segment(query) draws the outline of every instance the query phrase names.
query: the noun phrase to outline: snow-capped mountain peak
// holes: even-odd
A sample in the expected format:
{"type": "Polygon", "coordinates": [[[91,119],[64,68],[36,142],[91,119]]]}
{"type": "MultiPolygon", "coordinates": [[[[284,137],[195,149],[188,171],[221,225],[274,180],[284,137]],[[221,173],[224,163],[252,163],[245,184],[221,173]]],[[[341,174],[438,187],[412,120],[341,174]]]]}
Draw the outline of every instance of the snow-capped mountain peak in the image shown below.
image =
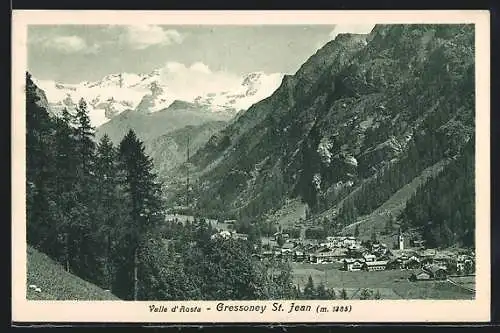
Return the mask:
{"type": "Polygon", "coordinates": [[[52,111],[57,114],[64,108],[73,109],[78,101],[82,98],[86,100],[89,107],[89,114],[92,124],[97,127],[105,123],[118,114],[126,110],[133,110],[144,113],[155,112],[166,108],[176,100],[181,100],[192,103],[201,109],[213,112],[229,112],[234,114],[271,95],[280,84],[283,77],[281,73],[268,74],[263,72],[253,72],[242,76],[239,84],[235,84],[221,88],[213,88],[213,91],[197,91],[196,86],[204,86],[193,81],[193,89],[189,90],[191,77],[171,78],[162,69],[156,69],[148,73],[136,74],[127,72],[108,74],[101,79],[93,82],[85,81],[75,84],[70,84],[33,78],[34,82],[45,92],[52,111]],[[184,85],[180,85],[181,88],[176,87],[176,80],[183,80],[184,85]]]}

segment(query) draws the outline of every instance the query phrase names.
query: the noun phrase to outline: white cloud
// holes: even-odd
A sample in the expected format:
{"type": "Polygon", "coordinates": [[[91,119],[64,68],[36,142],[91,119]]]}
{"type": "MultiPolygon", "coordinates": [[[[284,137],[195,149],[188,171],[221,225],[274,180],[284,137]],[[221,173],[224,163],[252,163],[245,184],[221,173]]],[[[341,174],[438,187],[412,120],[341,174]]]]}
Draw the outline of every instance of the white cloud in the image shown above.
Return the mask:
{"type": "Polygon", "coordinates": [[[59,52],[69,54],[76,53],[95,54],[100,50],[100,46],[96,44],[89,45],[84,39],[78,36],[74,35],[69,35],[67,36],[41,37],[35,38],[30,39],[30,42],[39,44],[46,48],[50,48],[59,52]]]}
{"type": "Polygon", "coordinates": [[[195,62],[191,64],[185,64],[178,62],[168,62],[159,72],[159,77],[154,79],[159,81],[166,89],[164,90],[165,98],[171,102],[176,99],[188,101],[196,101],[200,98],[201,103],[207,103],[216,108],[232,107],[238,110],[248,108],[253,104],[271,95],[282,82],[283,74],[277,73],[253,72],[251,76],[238,74],[220,70],[211,69],[205,64],[201,62],[195,62]],[[248,94],[250,88],[253,94],[248,94]]]}
{"type": "Polygon", "coordinates": [[[125,43],[132,47],[132,48],[140,50],[145,49],[153,45],[168,45],[177,43],[178,44],[182,43],[184,37],[176,30],[171,29],[167,30],[157,25],[133,25],[129,26],[125,26],[123,32],[119,38],[120,42],[125,43]]]}
{"type": "Polygon", "coordinates": [[[336,25],[334,29],[331,31],[329,36],[331,41],[332,40],[336,38],[338,34],[345,33],[351,33],[366,34],[371,32],[375,25],[373,24],[368,24],[370,25],[364,24],[339,24],[341,25],[336,25]]]}
{"type": "Polygon", "coordinates": [[[208,74],[212,73],[208,66],[200,62],[193,63],[190,67],[191,70],[200,72],[208,74]]]}
{"type": "Polygon", "coordinates": [[[80,37],[76,36],[59,36],[52,39],[47,40],[46,44],[62,52],[68,53],[77,52],[81,51],[87,48],[87,44],[86,44],[85,40],[80,37]]]}
{"type": "Polygon", "coordinates": [[[315,51],[319,50],[329,42],[335,39],[339,34],[344,33],[350,33],[367,34],[371,32],[375,25],[373,24],[368,25],[366,24],[339,24],[334,26],[336,27],[330,32],[328,36],[325,36],[325,38],[318,41],[315,45],[315,51]]]}
{"type": "Polygon", "coordinates": [[[165,84],[170,94],[175,96],[180,99],[184,98],[188,100],[195,96],[201,95],[216,91],[223,91],[228,90],[240,84],[241,78],[234,74],[228,72],[211,70],[207,65],[199,61],[187,66],[178,62],[168,62],[160,71],[160,81],[165,84]]]}

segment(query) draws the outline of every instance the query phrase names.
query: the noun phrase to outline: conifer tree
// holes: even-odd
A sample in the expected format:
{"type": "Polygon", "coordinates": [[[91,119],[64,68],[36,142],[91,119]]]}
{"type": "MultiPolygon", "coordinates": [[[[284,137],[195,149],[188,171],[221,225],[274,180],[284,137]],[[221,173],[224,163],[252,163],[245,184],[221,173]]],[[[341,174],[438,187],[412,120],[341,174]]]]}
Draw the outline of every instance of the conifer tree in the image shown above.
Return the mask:
{"type": "Polygon", "coordinates": [[[358,238],[359,236],[359,225],[357,225],[355,226],[354,237],[358,238]]]}
{"type": "Polygon", "coordinates": [[[322,282],[317,286],[316,291],[316,298],[320,300],[330,299],[329,298],[329,296],[325,286],[322,282]]]}
{"type": "Polygon", "coordinates": [[[67,271],[75,267],[76,247],[74,243],[77,233],[74,229],[74,224],[77,217],[74,208],[79,200],[75,194],[75,186],[77,179],[77,175],[78,163],[76,159],[75,147],[76,145],[74,134],[74,119],[65,107],[62,112],[60,117],[56,119],[55,128],[55,148],[56,154],[55,166],[58,173],[54,176],[56,196],[55,200],[56,204],[54,212],[57,222],[62,245],[64,249],[61,260],[62,260],[67,271]]]}
{"type": "Polygon", "coordinates": [[[340,298],[344,300],[348,299],[348,296],[346,290],[343,288],[341,291],[340,297],[342,297],[340,298]]]}
{"type": "Polygon", "coordinates": [[[40,98],[36,91],[36,87],[33,82],[29,73],[26,74],[26,159],[27,239],[30,244],[56,258],[60,253],[60,248],[57,237],[56,222],[51,213],[54,201],[52,196],[53,192],[53,179],[55,172],[54,166],[55,154],[53,147],[53,123],[46,109],[40,106],[40,98]]]}
{"type": "Polygon", "coordinates": [[[146,255],[149,238],[154,236],[153,232],[163,218],[161,202],[161,190],[160,185],[156,180],[156,176],[153,171],[153,166],[152,161],[145,153],[145,149],[143,144],[137,137],[134,131],[130,130],[120,143],[119,148],[120,159],[125,173],[126,191],[130,197],[131,207],[131,219],[128,225],[124,226],[126,243],[123,249],[132,260],[132,299],[136,300],[140,297],[139,292],[141,276],[139,269],[141,257],[146,255]]]}
{"type": "Polygon", "coordinates": [[[370,298],[372,294],[372,293],[369,289],[365,288],[364,287],[361,291],[360,298],[361,300],[365,300],[370,299],[370,298]]]}
{"type": "Polygon", "coordinates": [[[304,288],[303,294],[305,299],[314,299],[316,295],[316,291],[315,289],[313,280],[311,276],[309,276],[308,279],[308,281],[304,288]]]}
{"type": "Polygon", "coordinates": [[[99,269],[96,273],[100,285],[105,286],[106,289],[113,289],[113,284],[115,280],[115,274],[120,258],[116,250],[121,239],[122,226],[127,224],[127,221],[130,217],[129,209],[130,205],[130,201],[124,187],[124,175],[118,162],[118,153],[107,135],[104,135],[97,146],[96,161],[95,166],[96,190],[95,194],[96,208],[95,215],[96,227],[94,233],[94,243],[96,255],[99,259],[99,269]]]}
{"type": "Polygon", "coordinates": [[[95,153],[94,129],[91,125],[87,105],[83,97],[79,102],[76,109],[74,133],[75,141],[76,177],[76,181],[74,185],[74,192],[77,199],[72,207],[73,213],[73,227],[75,248],[77,265],[80,276],[90,278],[97,265],[95,256],[93,252],[94,246],[92,242],[93,238],[93,232],[96,228],[95,221],[95,198],[94,194],[96,188],[94,167],[95,153]]]}

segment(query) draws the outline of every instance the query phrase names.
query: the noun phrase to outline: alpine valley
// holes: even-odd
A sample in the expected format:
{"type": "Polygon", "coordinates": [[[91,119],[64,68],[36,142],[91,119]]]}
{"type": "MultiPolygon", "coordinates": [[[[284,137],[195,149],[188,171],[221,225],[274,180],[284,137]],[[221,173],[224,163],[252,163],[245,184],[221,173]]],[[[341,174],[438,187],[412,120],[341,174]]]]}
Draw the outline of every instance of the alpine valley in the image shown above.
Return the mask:
{"type": "MultiPolygon", "coordinates": [[[[377,25],[369,35],[341,34],[310,57],[294,75],[286,75],[278,89],[268,98],[252,106],[214,136],[190,158],[190,174],[197,180],[191,195],[194,210],[216,216],[224,212],[231,217],[252,225],[261,221],[278,222],[289,229],[301,218],[328,234],[353,234],[355,227],[360,235],[378,234],[392,245],[394,235],[402,230],[414,238],[423,238],[429,246],[474,245],[474,127],[475,109],[474,86],[474,31],[472,26],[406,25],[377,25]]],[[[177,193],[180,202],[184,202],[184,190],[177,193]]],[[[184,164],[177,171],[181,175],[186,172],[184,164]]]]}
{"type": "MultiPolygon", "coordinates": [[[[49,109],[56,115],[63,107],[70,108],[81,98],[88,100],[91,122],[97,126],[96,138],[106,134],[116,143],[132,128],[143,141],[169,191],[165,193],[172,207],[186,203],[185,178],[188,164],[192,179],[190,209],[204,215],[235,217],[252,223],[260,219],[288,224],[298,216],[313,218],[318,226],[330,232],[350,232],[357,225],[361,233],[383,232],[388,220],[398,220],[418,233],[426,232],[429,242],[462,243],[471,244],[474,221],[473,204],[473,178],[464,173],[474,169],[474,30],[469,26],[405,25],[379,25],[369,34],[340,34],[310,57],[294,75],[251,73],[241,78],[241,84],[230,91],[216,91],[203,95],[181,96],[183,100],[169,94],[168,87],[161,84],[161,69],[145,74],[111,74],[99,81],[66,84],[34,79],[34,83],[44,91],[49,109]],[[439,200],[431,200],[435,210],[422,212],[419,202],[424,191],[438,195],[439,200]],[[459,177],[452,188],[441,189],[438,179],[452,175],[459,177]],[[191,141],[189,164],[185,163],[189,137],[191,141]]],[[[399,228],[397,222],[386,234],[391,235],[399,228]]]]}
{"type": "MultiPolygon", "coordinates": [[[[470,299],[475,292],[475,76],[475,25],[407,25],[376,25],[369,34],[340,33],[309,57],[294,74],[255,72],[239,76],[235,83],[196,87],[195,81],[177,90],[168,75],[179,68],[159,69],[146,74],[116,73],[97,81],[71,84],[40,80],[27,73],[27,198],[28,242],[33,260],[29,283],[52,288],[50,275],[44,267],[65,272],[69,292],[79,295],[82,284],[69,273],[98,285],[93,292],[101,298],[108,290],[123,300],[382,299],[470,299]]],[[[194,70],[207,71],[200,65],[193,65],[194,70]]],[[[45,288],[57,296],[60,292],[45,288]]]]}

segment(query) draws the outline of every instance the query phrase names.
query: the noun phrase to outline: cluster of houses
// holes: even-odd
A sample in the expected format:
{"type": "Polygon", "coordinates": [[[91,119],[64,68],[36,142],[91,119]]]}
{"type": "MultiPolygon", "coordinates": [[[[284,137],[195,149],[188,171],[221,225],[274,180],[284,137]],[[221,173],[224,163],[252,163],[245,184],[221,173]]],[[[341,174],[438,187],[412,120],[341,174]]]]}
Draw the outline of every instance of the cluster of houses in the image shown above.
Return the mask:
{"type": "Polygon", "coordinates": [[[218,232],[212,235],[211,234],[211,239],[221,238],[226,239],[235,239],[246,240],[248,239],[248,235],[247,234],[237,233],[234,231],[222,230],[218,232]]]}
{"type": "MultiPolygon", "coordinates": [[[[474,253],[467,254],[433,249],[426,249],[420,241],[412,241],[412,248],[405,248],[408,243],[400,234],[397,249],[392,249],[382,242],[363,242],[353,236],[329,236],[324,240],[297,238],[291,238],[288,233],[278,232],[271,237],[263,237],[262,242],[263,248],[258,256],[262,260],[271,258],[279,260],[300,263],[321,264],[336,263],[340,269],[347,271],[358,271],[408,270],[412,271],[410,279],[415,281],[422,280],[436,280],[443,279],[450,274],[471,274],[474,270],[474,253]]],[[[237,233],[233,230],[222,230],[218,231],[211,238],[220,237],[247,240],[249,235],[237,233]]]]}
{"type": "Polygon", "coordinates": [[[281,246],[271,239],[264,243],[264,249],[261,254],[261,258],[273,258],[291,262],[316,264],[335,263],[339,264],[339,268],[348,271],[379,271],[391,269],[412,270],[420,270],[414,278],[415,280],[438,279],[443,275],[454,273],[459,274],[470,273],[473,268],[473,255],[460,254],[432,249],[417,248],[405,249],[402,245],[397,249],[390,249],[386,244],[378,242],[362,242],[352,236],[332,236],[323,241],[304,239],[292,239],[285,237],[286,241],[281,246]]]}

